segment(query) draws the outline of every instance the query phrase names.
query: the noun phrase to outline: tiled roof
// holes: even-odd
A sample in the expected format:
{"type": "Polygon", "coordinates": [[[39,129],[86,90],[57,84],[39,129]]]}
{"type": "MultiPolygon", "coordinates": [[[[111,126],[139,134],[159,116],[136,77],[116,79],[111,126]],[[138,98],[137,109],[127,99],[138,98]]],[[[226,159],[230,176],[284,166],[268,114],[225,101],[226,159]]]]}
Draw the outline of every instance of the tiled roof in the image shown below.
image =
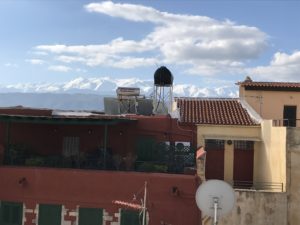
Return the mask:
{"type": "Polygon", "coordinates": [[[300,83],[294,82],[260,82],[247,81],[243,82],[238,82],[237,84],[244,87],[264,87],[281,88],[300,88],[300,83]]]}
{"type": "Polygon", "coordinates": [[[246,109],[244,109],[238,99],[216,99],[194,98],[176,98],[177,106],[180,112],[180,121],[184,123],[203,124],[229,125],[257,125],[257,123],[251,118],[246,109]]]}

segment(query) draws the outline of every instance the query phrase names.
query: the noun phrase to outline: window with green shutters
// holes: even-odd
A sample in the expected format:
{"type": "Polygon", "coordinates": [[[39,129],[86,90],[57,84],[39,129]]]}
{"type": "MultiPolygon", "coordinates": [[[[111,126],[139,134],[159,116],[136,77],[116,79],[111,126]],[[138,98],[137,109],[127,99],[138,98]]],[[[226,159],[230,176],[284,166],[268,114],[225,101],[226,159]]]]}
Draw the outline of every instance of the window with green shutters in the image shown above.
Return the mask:
{"type": "Polygon", "coordinates": [[[102,225],[103,217],[103,209],[95,208],[79,208],[79,225],[102,225]]]}
{"type": "Polygon", "coordinates": [[[121,225],[141,225],[142,219],[142,218],[139,211],[129,210],[122,209],[121,212],[121,225]]]}
{"type": "Polygon", "coordinates": [[[61,205],[40,204],[39,207],[38,224],[41,225],[61,225],[61,217],[62,209],[61,205]]]}
{"type": "Polygon", "coordinates": [[[22,225],[23,211],[23,205],[22,203],[8,202],[0,202],[0,225],[22,225]]]}

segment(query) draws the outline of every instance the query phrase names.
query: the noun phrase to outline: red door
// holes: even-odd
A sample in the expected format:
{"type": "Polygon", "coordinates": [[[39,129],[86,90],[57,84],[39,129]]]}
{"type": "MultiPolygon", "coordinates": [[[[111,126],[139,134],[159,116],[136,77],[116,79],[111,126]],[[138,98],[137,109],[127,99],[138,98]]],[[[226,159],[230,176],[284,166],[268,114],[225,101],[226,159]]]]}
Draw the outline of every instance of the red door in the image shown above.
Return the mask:
{"type": "Polygon", "coordinates": [[[250,141],[235,141],[234,144],[234,172],[233,177],[235,185],[235,186],[246,187],[252,186],[253,180],[253,172],[254,150],[254,142],[250,141]]]}
{"type": "Polygon", "coordinates": [[[206,158],[205,175],[206,179],[218,179],[223,180],[224,178],[224,142],[223,140],[219,140],[207,139],[209,140],[205,140],[205,150],[207,151],[206,158]]]}

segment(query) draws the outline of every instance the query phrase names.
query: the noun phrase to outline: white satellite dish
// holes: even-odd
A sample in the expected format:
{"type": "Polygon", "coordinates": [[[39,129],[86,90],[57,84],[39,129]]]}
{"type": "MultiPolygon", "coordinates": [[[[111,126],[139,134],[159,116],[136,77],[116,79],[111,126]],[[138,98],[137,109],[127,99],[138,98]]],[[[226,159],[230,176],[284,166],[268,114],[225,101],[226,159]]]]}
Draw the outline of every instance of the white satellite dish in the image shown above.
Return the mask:
{"type": "Polygon", "coordinates": [[[234,190],[230,185],[225,182],[221,180],[208,180],[199,186],[196,193],[196,201],[197,205],[203,214],[214,218],[213,224],[217,224],[218,218],[230,212],[233,208],[235,200],[234,190]]]}

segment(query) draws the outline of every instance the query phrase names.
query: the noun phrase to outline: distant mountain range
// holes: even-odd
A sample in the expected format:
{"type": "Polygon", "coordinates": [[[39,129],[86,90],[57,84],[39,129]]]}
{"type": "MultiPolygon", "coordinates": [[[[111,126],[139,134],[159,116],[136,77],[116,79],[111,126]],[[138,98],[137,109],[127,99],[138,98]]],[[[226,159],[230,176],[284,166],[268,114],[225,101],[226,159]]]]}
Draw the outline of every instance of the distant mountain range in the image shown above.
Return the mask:
{"type": "MultiPolygon", "coordinates": [[[[143,96],[150,97],[153,93],[153,80],[142,80],[134,78],[126,79],[112,79],[108,77],[96,78],[84,78],[80,77],[68,82],[62,83],[47,83],[33,84],[29,83],[25,84],[5,85],[0,85],[0,107],[15,106],[20,105],[28,107],[74,110],[103,110],[103,96],[116,96],[116,91],[117,87],[139,87],[143,96]]],[[[175,84],[173,88],[174,96],[187,97],[237,97],[237,90],[232,87],[204,88],[197,87],[196,85],[180,84],[175,84]]]]}

